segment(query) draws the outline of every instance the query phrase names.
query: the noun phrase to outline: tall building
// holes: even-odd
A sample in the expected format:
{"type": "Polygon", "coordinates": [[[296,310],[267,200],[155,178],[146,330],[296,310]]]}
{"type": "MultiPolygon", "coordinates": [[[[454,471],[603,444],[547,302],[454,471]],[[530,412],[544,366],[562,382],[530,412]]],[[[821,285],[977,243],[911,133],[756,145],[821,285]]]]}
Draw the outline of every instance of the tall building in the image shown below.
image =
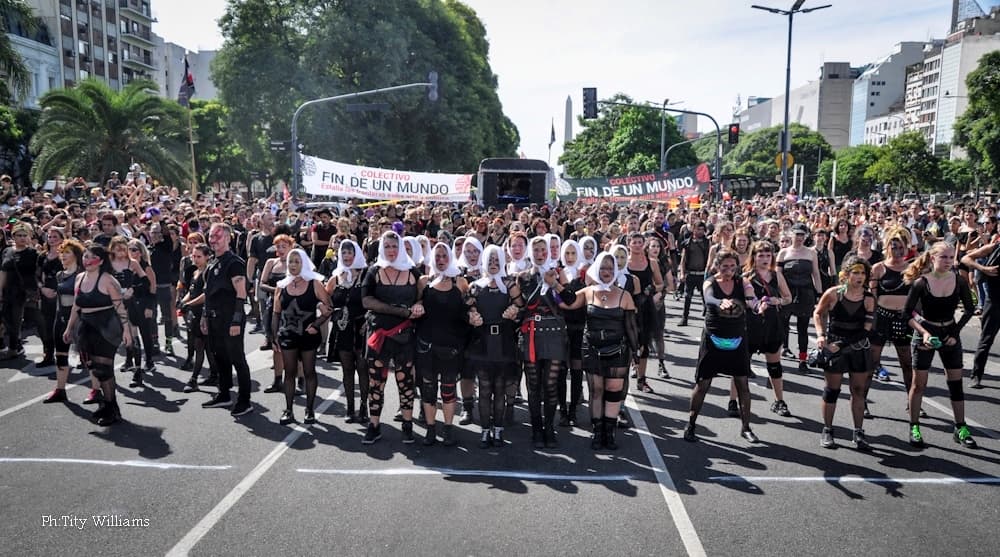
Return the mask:
{"type": "Polygon", "coordinates": [[[13,48],[21,57],[29,73],[29,89],[26,96],[18,99],[18,93],[14,91],[16,104],[22,105],[30,108],[38,108],[38,99],[48,91],[57,87],[59,80],[59,73],[60,61],[58,51],[54,45],[48,26],[41,22],[33,32],[29,32],[22,21],[14,18],[13,14],[4,14],[6,28],[13,48]]]}
{"type": "Polygon", "coordinates": [[[959,23],[968,19],[983,17],[989,14],[992,9],[1000,5],[1000,0],[953,0],[951,20],[951,24],[949,28],[950,32],[956,32],[959,23]]]}
{"type": "Polygon", "coordinates": [[[200,51],[188,51],[182,46],[174,43],[166,42],[164,38],[154,35],[157,42],[155,53],[158,70],[153,77],[158,86],[161,96],[176,99],[184,74],[184,59],[186,55],[195,84],[196,92],[194,99],[212,99],[217,98],[218,94],[210,75],[210,65],[217,52],[212,50],[200,51]]]}
{"type": "Polygon", "coordinates": [[[28,0],[28,4],[49,30],[58,58],[55,87],[71,87],[81,80],[92,77],[105,81],[112,89],[117,90],[130,81],[139,78],[151,78],[156,69],[154,62],[149,0],[28,0]]]}
{"type": "MultiPolygon", "coordinates": [[[[941,56],[940,82],[935,134],[935,144],[939,146],[952,145],[954,136],[954,124],[968,106],[966,82],[967,75],[977,68],[981,57],[988,52],[1000,50],[1000,7],[995,7],[988,16],[964,20],[958,23],[955,31],[946,39],[941,56]]],[[[952,149],[952,156],[962,155],[956,149],[952,149]]]]}
{"type": "Polygon", "coordinates": [[[870,65],[852,84],[852,98],[850,116],[850,133],[849,144],[853,146],[864,143],[866,122],[870,119],[888,114],[893,106],[903,102],[906,83],[906,68],[923,60],[925,42],[902,42],[895,45],[891,53],[870,65]]]}
{"type": "MultiPolygon", "coordinates": [[[[826,62],[820,69],[819,79],[790,90],[789,115],[790,122],[801,124],[819,132],[835,150],[848,145],[849,126],[851,111],[851,90],[853,82],[861,73],[861,68],[852,68],[848,62],[826,62]]],[[[784,123],[784,95],[769,99],[750,97],[748,108],[740,112],[737,117],[743,131],[749,132],[784,123]]]]}
{"type": "Polygon", "coordinates": [[[908,67],[906,71],[906,88],[904,104],[904,119],[908,130],[914,130],[920,132],[933,150],[936,138],[937,112],[940,93],[940,81],[943,41],[935,41],[924,47],[924,60],[908,67]]]}

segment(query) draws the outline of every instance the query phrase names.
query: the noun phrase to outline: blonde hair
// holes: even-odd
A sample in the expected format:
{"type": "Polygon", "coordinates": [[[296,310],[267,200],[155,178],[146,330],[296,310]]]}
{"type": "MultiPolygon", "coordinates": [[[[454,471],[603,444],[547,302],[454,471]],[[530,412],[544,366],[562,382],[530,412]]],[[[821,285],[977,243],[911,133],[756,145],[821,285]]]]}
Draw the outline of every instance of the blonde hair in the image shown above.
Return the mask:
{"type": "Polygon", "coordinates": [[[932,267],[932,259],[948,249],[955,249],[949,244],[943,241],[934,243],[928,250],[923,253],[912,262],[903,273],[903,279],[906,284],[913,284],[917,278],[930,271],[932,267]]]}

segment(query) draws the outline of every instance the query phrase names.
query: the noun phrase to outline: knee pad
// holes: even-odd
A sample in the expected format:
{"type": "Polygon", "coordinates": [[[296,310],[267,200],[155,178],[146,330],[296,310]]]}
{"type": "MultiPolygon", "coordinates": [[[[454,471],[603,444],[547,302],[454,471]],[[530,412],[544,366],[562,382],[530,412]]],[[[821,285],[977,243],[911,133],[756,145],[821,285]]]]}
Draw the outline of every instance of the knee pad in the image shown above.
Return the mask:
{"type": "Polygon", "coordinates": [[[108,364],[93,363],[90,367],[92,373],[97,380],[102,382],[113,378],[113,367],[108,364]]]}
{"type": "Polygon", "coordinates": [[[69,360],[68,355],[62,354],[64,355],[58,355],[58,353],[55,357],[57,367],[69,367],[69,360]]]}
{"type": "Polygon", "coordinates": [[[831,389],[828,387],[824,387],[823,394],[823,400],[828,403],[836,403],[838,399],[842,389],[831,389]]]}
{"type": "Polygon", "coordinates": [[[604,393],[603,400],[606,402],[621,402],[624,398],[624,391],[620,390],[616,391],[611,391],[605,390],[604,393]]]}
{"type": "Polygon", "coordinates": [[[775,362],[771,363],[766,363],[766,367],[768,375],[773,379],[777,379],[782,377],[782,366],[781,362],[775,362]]]}
{"type": "Polygon", "coordinates": [[[950,396],[950,400],[954,402],[964,401],[965,400],[964,396],[963,381],[960,379],[954,381],[950,380],[946,381],[950,396]]]}
{"type": "Polygon", "coordinates": [[[442,403],[446,404],[455,402],[457,398],[456,391],[456,383],[442,383],[440,386],[442,403]]]}

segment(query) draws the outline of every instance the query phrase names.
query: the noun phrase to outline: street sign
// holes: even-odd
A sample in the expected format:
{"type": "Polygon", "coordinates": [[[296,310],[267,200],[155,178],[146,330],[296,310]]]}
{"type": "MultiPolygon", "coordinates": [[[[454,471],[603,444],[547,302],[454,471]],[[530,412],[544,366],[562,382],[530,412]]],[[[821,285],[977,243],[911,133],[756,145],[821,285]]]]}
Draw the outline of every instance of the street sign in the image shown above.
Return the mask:
{"type": "MultiPolygon", "coordinates": [[[[786,168],[791,168],[794,164],[794,159],[791,153],[787,153],[786,168]]],[[[778,153],[775,160],[775,164],[777,168],[782,169],[782,153],[778,153]]]]}
{"type": "Polygon", "coordinates": [[[270,151],[281,152],[287,151],[290,141],[273,140],[269,142],[270,151]]]}

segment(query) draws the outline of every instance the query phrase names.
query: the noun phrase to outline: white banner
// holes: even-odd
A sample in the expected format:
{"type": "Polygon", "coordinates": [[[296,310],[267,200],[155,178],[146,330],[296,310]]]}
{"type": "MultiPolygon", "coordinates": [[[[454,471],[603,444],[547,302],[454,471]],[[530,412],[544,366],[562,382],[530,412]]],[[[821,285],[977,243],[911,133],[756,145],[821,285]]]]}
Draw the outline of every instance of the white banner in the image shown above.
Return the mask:
{"type": "Polygon", "coordinates": [[[471,174],[436,174],[383,169],[350,165],[303,155],[301,167],[302,183],[306,192],[313,195],[319,195],[378,200],[436,201],[447,202],[466,202],[470,199],[471,174]]]}

